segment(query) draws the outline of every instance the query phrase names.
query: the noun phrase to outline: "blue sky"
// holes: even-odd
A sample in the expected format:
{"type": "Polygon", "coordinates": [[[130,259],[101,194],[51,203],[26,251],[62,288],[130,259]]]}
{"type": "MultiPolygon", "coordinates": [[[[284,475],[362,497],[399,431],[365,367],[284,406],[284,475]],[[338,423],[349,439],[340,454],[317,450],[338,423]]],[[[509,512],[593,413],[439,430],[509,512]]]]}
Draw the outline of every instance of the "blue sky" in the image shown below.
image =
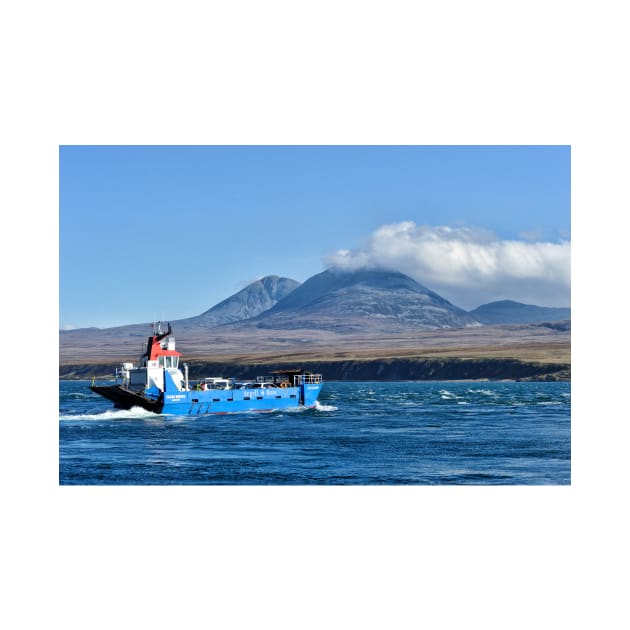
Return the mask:
{"type": "Polygon", "coordinates": [[[331,264],[383,264],[400,269],[465,309],[497,298],[560,306],[570,304],[570,148],[565,146],[522,147],[278,146],[147,146],[62,146],[60,150],[60,327],[111,326],[149,321],[157,317],[172,320],[201,313],[260,276],[275,274],[303,281],[331,264]]]}

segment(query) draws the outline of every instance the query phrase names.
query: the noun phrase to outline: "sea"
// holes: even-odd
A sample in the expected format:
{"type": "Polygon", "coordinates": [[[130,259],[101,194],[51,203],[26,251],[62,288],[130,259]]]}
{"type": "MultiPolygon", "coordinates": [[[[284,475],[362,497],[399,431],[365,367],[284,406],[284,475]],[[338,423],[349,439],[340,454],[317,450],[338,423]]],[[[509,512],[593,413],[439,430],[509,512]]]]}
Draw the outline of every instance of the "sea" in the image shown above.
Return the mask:
{"type": "Polygon", "coordinates": [[[325,382],[316,409],[182,417],[157,415],[142,409],[116,410],[109,401],[89,390],[90,381],[60,381],[59,452],[59,485],[569,485],[571,481],[571,399],[569,382],[325,382]]]}

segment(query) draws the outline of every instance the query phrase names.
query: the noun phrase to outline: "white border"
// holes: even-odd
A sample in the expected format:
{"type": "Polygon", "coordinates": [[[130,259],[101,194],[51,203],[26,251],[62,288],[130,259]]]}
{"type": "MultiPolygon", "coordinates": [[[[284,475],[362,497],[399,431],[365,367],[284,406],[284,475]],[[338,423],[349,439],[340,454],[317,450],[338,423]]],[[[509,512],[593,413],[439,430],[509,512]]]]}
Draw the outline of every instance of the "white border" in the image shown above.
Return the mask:
{"type": "Polygon", "coordinates": [[[12,398],[5,420],[3,479],[6,488],[4,518],[5,627],[63,624],[64,628],[158,627],[459,627],[565,627],[582,622],[613,628],[629,618],[616,570],[628,566],[628,520],[618,488],[625,490],[628,435],[620,358],[624,349],[625,231],[619,224],[627,203],[625,162],[619,154],[627,147],[627,99],[622,92],[628,41],[614,3],[599,3],[596,14],[568,3],[449,3],[432,8],[396,1],[383,5],[336,1],[310,5],[285,2],[212,4],[127,2],[89,5],[64,1],[13,6],[5,12],[4,40],[7,143],[3,148],[6,236],[19,232],[19,241],[8,238],[5,256],[5,308],[16,308],[8,338],[10,356],[19,360],[3,395],[12,398]],[[56,400],[56,260],[57,146],[72,143],[173,144],[273,143],[394,144],[572,144],[574,369],[573,392],[573,486],[565,488],[59,488],[56,415],[47,403],[56,400]],[[46,376],[35,391],[24,378],[46,376]],[[31,343],[36,333],[55,341],[31,343]]]}

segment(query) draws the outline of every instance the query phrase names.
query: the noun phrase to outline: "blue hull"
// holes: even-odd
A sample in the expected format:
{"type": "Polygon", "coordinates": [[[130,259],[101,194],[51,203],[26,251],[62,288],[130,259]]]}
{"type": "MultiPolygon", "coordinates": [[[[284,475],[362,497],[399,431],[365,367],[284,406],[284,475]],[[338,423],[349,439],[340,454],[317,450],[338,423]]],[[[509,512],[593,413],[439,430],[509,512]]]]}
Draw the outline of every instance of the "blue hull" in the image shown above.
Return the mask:
{"type": "Polygon", "coordinates": [[[259,412],[301,407],[314,407],[322,385],[305,385],[299,387],[277,388],[249,390],[245,389],[237,390],[217,390],[165,393],[162,414],[185,415],[220,414],[253,411],[259,412]]]}

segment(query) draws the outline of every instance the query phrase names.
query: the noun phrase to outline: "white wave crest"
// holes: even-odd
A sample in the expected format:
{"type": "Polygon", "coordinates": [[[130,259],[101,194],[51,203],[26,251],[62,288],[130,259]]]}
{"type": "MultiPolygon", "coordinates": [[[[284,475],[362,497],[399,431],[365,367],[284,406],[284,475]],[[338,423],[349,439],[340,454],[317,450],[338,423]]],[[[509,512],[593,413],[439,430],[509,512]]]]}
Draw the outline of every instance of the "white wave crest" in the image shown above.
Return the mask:
{"type": "Polygon", "coordinates": [[[441,390],[439,390],[440,396],[441,394],[441,399],[446,400],[450,400],[462,398],[454,393],[444,389],[441,390]]]}
{"type": "Polygon", "coordinates": [[[95,414],[72,414],[60,415],[60,420],[74,420],[78,421],[93,420],[98,421],[124,419],[135,419],[154,418],[158,415],[139,407],[134,407],[129,410],[109,410],[95,414]]]}
{"type": "Polygon", "coordinates": [[[482,394],[488,396],[493,396],[493,397],[497,395],[496,392],[486,389],[467,389],[466,391],[469,393],[477,393],[482,394]]]}
{"type": "Polygon", "coordinates": [[[316,401],[315,408],[318,411],[337,411],[338,407],[331,405],[324,405],[322,404],[318,401],[316,401]]]}

